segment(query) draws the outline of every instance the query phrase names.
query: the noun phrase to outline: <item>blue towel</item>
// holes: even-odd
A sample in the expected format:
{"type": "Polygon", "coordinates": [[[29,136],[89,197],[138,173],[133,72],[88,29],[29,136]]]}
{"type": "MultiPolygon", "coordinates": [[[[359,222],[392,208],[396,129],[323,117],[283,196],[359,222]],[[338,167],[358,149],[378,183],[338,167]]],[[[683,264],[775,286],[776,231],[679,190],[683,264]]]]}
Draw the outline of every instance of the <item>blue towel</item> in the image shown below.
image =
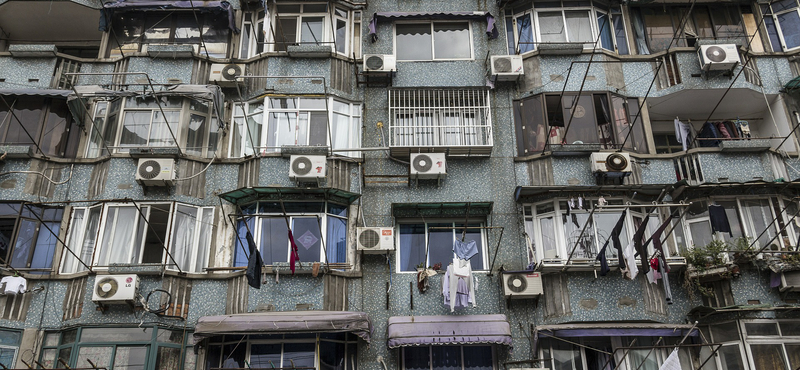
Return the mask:
{"type": "Polygon", "coordinates": [[[456,239],[453,246],[453,250],[458,258],[465,260],[468,260],[475,255],[478,254],[478,250],[476,241],[474,240],[462,242],[456,239]]]}

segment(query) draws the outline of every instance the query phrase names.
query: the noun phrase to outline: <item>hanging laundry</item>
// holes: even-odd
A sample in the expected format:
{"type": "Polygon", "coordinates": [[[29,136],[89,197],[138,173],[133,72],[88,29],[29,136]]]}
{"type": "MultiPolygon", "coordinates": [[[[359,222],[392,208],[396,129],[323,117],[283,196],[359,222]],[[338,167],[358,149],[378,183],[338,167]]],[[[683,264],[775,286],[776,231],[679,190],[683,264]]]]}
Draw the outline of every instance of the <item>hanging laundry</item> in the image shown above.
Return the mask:
{"type": "Polygon", "coordinates": [[[685,152],[688,148],[688,144],[691,140],[691,127],[689,124],[682,122],[677,118],[674,121],[675,131],[675,135],[678,142],[682,144],[683,150],[685,152]]]}
{"type": "Polygon", "coordinates": [[[723,206],[717,205],[710,205],[708,209],[709,211],[709,216],[713,232],[728,232],[731,238],[733,237],[731,229],[727,215],[723,206]]]}
{"type": "Polygon", "coordinates": [[[623,210],[620,217],[612,230],[610,235],[601,249],[596,259],[601,262],[601,270],[600,272],[601,276],[605,276],[610,271],[606,258],[606,249],[610,239],[613,243],[613,247],[617,250],[619,261],[619,267],[623,269],[625,265],[622,253],[622,249],[619,237],[623,227],[627,210],[623,210]]]}
{"type": "Polygon", "coordinates": [[[722,138],[732,138],[732,136],[729,132],[727,128],[724,124],[723,122],[715,122],[714,124],[722,138]]]}
{"type": "MultiPolygon", "coordinates": [[[[698,135],[698,139],[717,139],[721,137],[721,136],[715,125],[711,122],[706,122],[702,127],[701,131],[698,135]]],[[[699,147],[716,147],[720,145],[720,140],[699,140],[699,147]]]]}
{"type": "Polygon", "coordinates": [[[721,124],[725,126],[726,130],[730,133],[731,138],[740,138],[741,136],[738,131],[734,122],[730,121],[723,121],[721,124]]]}
{"type": "Polygon", "coordinates": [[[477,242],[473,240],[463,242],[458,240],[454,240],[453,250],[458,258],[465,260],[469,260],[478,253],[477,242]]]}
{"type": "Polygon", "coordinates": [[[579,196],[578,199],[578,208],[584,210],[585,210],[584,205],[584,198],[581,196],[579,196]]]}
{"type": "Polygon", "coordinates": [[[682,369],[677,348],[676,347],[662,364],[659,370],[680,370],[682,369]]]}
{"type": "Polygon", "coordinates": [[[14,295],[21,294],[26,292],[27,284],[26,279],[20,276],[6,276],[1,279],[0,283],[4,285],[3,293],[6,295],[14,295]]]}
{"type": "Polygon", "coordinates": [[[664,288],[665,292],[665,302],[668,304],[673,304],[671,290],[669,282],[669,277],[667,272],[665,271],[666,261],[663,256],[659,256],[659,270],[664,288]]]}
{"type": "MultiPolygon", "coordinates": [[[[653,234],[651,238],[654,248],[659,254],[661,257],[665,256],[663,249],[663,245],[661,240],[661,236],[665,229],[670,224],[673,217],[671,214],[653,234]]],[[[669,273],[670,269],[669,266],[664,263],[664,270],[669,273]]]]}
{"type": "Polygon", "coordinates": [[[261,276],[263,261],[259,251],[257,248],[253,237],[249,230],[247,232],[246,239],[248,244],[249,252],[248,264],[246,271],[246,277],[250,286],[259,290],[261,286],[261,276]]]}
{"type": "Polygon", "coordinates": [[[645,217],[639,227],[635,233],[633,241],[636,252],[640,257],[641,261],[642,269],[643,274],[649,272],[649,265],[648,252],[643,243],[644,232],[646,231],[648,222],[651,217],[645,217]]]}
{"type": "Polygon", "coordinates": [[[658,280],[661,279],[661,274],[659,270],[659,258],[656,257],[651,259],[649,263],[650,267],[650,271],[647,272],[648,281],[653,284],[657,284],[658,280]]]}
{"type": "Polygon", "coordinates": [[[290,259],[289,263],[292,274],[294,274],[296,269],[295,264],[300,260],[298,252],[298,248],[295,242],[291,229],[288,229],[288,238],[290,242],[291,247],[290,252],[290,259]]]}
{"type": "Polygon", "coordinates": [[[636,249],[634,243],[634,241],[630,241],[623,251],[623,254],[627,269],[621,271],[623,272],[623,277],[627,278],[631,280],[635,279],[638,274],[639,270],[636,263],[636,249]]]}
{"type": "Polygon", "coordinates": [[[449,306],[452,313],[457,308],[466,308],[471,304],[475,308],[475,295],[476,283],[472,274],[471,265],[468,260],[462,260],[456,257],[451,265],[449,265],[446,271],[442,286],[442,293],[444,297],[444,305],[449,306]]]}
{"type": "Polygon", "coordinates": [[[750,128],[749,123],[748,121],[738,120],[738,118],[736,122],[735,120],[735,124],[737,128],[740,133],[740,137],[745,138],[750,138],[751,136],[750,128]]]}

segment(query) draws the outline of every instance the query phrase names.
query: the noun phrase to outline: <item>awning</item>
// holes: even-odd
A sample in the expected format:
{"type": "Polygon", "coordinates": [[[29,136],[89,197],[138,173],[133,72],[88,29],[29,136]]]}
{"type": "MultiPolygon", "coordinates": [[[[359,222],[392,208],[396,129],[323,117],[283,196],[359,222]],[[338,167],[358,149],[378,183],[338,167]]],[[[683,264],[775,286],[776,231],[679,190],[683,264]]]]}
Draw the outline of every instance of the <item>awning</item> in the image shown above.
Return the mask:
{"type": "MultiPolygon", "coordinates": [[[[692,325],[681,324],[646,323],[626,322],[607,322],[603,323],[576,323],[536,326],[535,331],[540,339],[550,337],[570,338],[579,337],[599,337],[622,336],[644,336],[651,337],[655,336],[674,337],[683,337],[692,329],[692,325]]],[[[695,328],[690,335],[695,336],[700,334],[695,328]]]]}
{"type": "Polygon", "coordinates": [[[512,340],[510,326],[504,314],[491,315],[436,316],[400,316],[390,317],[388,321],[388,345],[389,349],[409,346],[430,345],[490,344],[512,346],[512,340]]]}
{"type": "Polygon", "coordinates": [[[369,31],[368,35],[373,43],[378,40],[376,30],[378,19],[392,20],[397,19],[406,20],[411,19],[434,20],[480,20],[485,19],[487,23],[487,27],[486,32],[490,39],[494,39],[498,37],[499,33],[495,25],[495,18],[489,12],[479,11],[456,11],[454,12],[380,12],[374,13],[373,17],[369,24],[369,31]]]}
{"type": "Polygon", "coordinates": [[[484,217],[491,214],[493,206],[493,202],[446,202],[442,203],[392,203],[392,215],[395,217],[407,218],[426,217],[432,217],[436,218],[447,217],[465,218],[468,214],[471,217],[484,217]]]}
{"type": "Polygon", "coordinates": [[[629,193],[636,192],[643,195],[649,195],[656,196],[660,194],[662,190],[667,189],[668,191],[674,186],[670,184],[640,184],[636,185],[591,186],[572,185],[550,186],[517,186],[514,196],[516,201],[520,201],[541,196],[550,196],[551,198],[561,196],[568,197],[568,193],[595,193],[599,192],[604,193],[629,193]]]}
{"type": "Polygon", "coordinates": [[[793,92],[799,89],[800,89],[800,76],[794,78],[788,82],[784,86],[787,92],[793,92]]]}
{"type": "Polygon", "coordinates": [[[113,90],[107,89],[99,85],[81,85],[73,87],[77,93],[69,92],[68,100],[71,101],[81,98],[85,106],[85,98],[104,98],[127,97],[139,96],[144,97],[152,97],[177,96],[186,98],[207,100],[212,102],[217,113],[218,121],[220,127],[224,127],[224,122],[222,118],[225,117],[224,104],[224,96],[220,87],[216,85],[204,85],[180,84],[167,86],[163,90],[152,92],[140,93],[124,90],[113,90]]]}
{"type": "Polygon", "coordinates": [[[61,97],[66,98],[72,91],[68,90],[46,89],[21,88],[19,89],[0,89],[0,95],[5,96],[34,96],[57,97],[61,97]]]}
{"type": "Polygon", "coordinates": [[[269,201],[290,200],[327,200],[349,205],[358,198],[360,194],[333,188],[304,188],[282,187],[255,187],[253,188],[242,188],[224,193],[220,194],[219,197],[233,204],[244,205],[259,200],[269,201]]]}
{"type": "Polygon", "coordinates": [[[165,0],[116,0],[116,1],[103,4],[99,25],[99,30],[104,32],[108,30],[114,12],[129,11],[144,11],[183,10],[197,10],[201,12],[208,12],[216,15],[225,12],[228,18],[228,28],[239,34],[239,30],[235,25],[234,10],[228,1],[186,0],[175,1],[165,0]]]}
{"type": "Polygon", "coordinates": [[[207,338],[220,335],[275,334],[333,333],[351,333],[363,339],[369,344],[371,338],[372,326],[367,314],[363,312],[343,311],[286,311],[281,312],[247,313],[241,314],[200,317],[196,326],[193,338],[195,344],[207,338]]]}

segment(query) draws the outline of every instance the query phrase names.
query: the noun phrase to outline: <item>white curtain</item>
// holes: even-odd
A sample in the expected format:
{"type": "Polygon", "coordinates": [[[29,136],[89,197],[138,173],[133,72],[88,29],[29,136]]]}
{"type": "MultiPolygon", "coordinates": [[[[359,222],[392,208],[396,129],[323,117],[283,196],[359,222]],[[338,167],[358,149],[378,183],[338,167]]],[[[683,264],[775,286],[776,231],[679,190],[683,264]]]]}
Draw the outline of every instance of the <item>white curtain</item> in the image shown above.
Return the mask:
{"type": "Polygon", "coordinates": [[[97,264],[101,266],[107,266],[113,263],[127,263],[131,262],[131,253],[133,244],[136,240],[135,229],[136,231],[137,221],[131,222],[140,218],[136,207],[109,207],[106,222],[104,227],[102,244],[97,264]]]}
{"type": "MultiPolygon", "coordinates": [[[[192,256],[192,248],[195,232],[197,216],[197,208],[180,205],[177,208],[173,230],[173,238],[170,253],[181,270],[188,270],[191,268],[192,256]]],[[[170,259],[167,263],[173,263],[170,259]]]]}
{"type": "MultiPolygon", "coordinates": [[[[73,214],[71,225],[71,230],[68,247],[70,247],[75,252],[82,241],[81,239],[85,223],[84,217],[86,210],[84,209],[76,209],[73,214]]],[[[67,273],[76,272],[78,262],[75,257],[66,250],[62,272],[67,273]]]]}
{"type": "Polygon", "coordinates": [[[202,215],[199,232],[199,239],[197,247],[197,252],[195,260],[196,262],[193,271],[196,272],[203,272],[203,268],[207,267],[213,227],[213,215],[214,209],[210,207],[202,209],[202,215]]]}

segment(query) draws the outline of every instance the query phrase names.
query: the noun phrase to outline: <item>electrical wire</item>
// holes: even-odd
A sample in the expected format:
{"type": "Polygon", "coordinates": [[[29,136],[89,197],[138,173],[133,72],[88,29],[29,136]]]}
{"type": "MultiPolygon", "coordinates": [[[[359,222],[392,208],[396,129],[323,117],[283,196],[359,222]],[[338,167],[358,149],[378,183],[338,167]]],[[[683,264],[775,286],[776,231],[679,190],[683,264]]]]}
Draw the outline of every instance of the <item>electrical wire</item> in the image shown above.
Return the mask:
{"type": "Polygon", "coordinates": [[[57,182],[53,180],[42,172],[34,171],[9,171],[0,173],[0,176],[17,173],[22,174],[33,174],[38,175],[42,177],[54,185],[60,185],[70,182],[73,172],[74,164],[72,164],[70,168],[70,172],[69,177],[65,180],[57,182]]]}

